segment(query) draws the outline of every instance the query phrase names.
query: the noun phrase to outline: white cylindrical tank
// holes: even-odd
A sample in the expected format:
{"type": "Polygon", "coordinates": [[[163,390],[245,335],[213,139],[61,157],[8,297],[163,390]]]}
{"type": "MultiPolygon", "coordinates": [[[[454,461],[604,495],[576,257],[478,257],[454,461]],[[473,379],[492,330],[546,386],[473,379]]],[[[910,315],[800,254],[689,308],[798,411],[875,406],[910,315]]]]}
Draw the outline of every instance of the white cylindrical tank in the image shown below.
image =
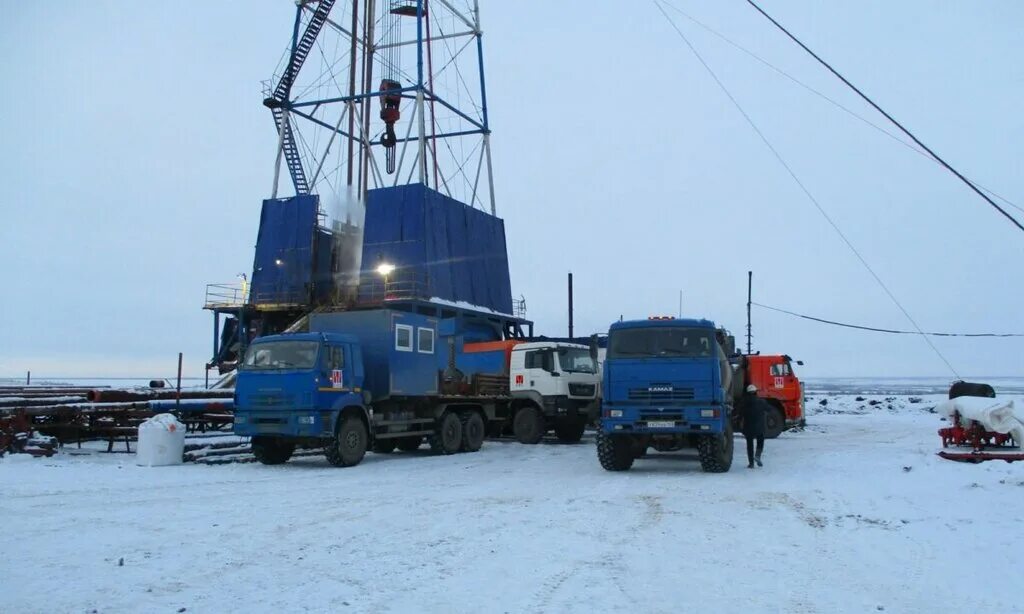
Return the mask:
{"type": "Polygon", "coordinates": [[[185,425],[181,424],[172,414],[161,414],[148,419],[139,426],[136,456],[137,464],[141,466],[161,466],[183,464],[185,425]]]}

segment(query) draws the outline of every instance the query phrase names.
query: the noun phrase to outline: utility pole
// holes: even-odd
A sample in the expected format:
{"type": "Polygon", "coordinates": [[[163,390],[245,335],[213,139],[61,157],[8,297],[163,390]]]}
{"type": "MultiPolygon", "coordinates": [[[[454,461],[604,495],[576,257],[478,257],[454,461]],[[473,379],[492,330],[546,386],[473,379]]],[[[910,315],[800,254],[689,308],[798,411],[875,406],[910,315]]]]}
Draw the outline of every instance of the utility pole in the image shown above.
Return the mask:
{"type": "Polygon", "coordinates": [[[570,271],[568,274],[568,334],[570,341],[574,338],[573,313],[573,275],[570,271]]]}
{"type": "Polygon", "coordinates": [[[748,289],[747,312],[747,353],[748,355],[752,354],[752,338],[751,315],[752,293],[752,271],[748,271],[748,289]]]}

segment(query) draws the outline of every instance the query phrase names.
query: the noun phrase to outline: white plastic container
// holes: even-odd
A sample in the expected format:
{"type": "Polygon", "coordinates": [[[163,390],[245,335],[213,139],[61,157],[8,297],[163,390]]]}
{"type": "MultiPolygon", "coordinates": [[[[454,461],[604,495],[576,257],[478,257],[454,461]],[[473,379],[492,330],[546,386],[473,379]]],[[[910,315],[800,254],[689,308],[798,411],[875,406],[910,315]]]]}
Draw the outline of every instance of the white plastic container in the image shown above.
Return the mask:
{"type": "Polygon", "coordinates": [[[139,426],[136,455],[137,465],[151,467],[183,464],[185,426],[181,423],[171,414],[161,414],[148,419],[139,426]]]}

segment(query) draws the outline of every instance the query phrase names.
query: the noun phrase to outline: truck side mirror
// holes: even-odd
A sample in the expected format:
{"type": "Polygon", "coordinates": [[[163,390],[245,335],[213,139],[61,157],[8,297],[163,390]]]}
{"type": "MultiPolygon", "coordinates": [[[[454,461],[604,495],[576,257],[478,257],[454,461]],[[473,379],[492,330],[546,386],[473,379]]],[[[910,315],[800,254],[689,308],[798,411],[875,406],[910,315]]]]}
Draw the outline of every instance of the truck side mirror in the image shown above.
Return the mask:
{"type": "Polygon", "coordinates": [[[598,360],[598,335],[593,333],[590,337],[589,350],[590,357],[592,361],[596,364],[598,360]]]}

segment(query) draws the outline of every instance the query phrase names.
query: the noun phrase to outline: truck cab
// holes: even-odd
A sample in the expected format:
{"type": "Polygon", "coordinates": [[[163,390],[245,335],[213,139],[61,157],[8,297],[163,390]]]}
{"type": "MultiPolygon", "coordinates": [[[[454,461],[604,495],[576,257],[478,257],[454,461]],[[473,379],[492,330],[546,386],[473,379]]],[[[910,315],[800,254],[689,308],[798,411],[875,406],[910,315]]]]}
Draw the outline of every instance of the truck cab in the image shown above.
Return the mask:
{"type": "Polygon", "coordinates": [[[711,321],[702,319],[651,318],[647,320],[619,322],[610,326],[607,351],[603,367],[603,397],[601,403],[601,421],[598,433],[598,455],[603,468],[613,471],[626,470],[651,447],[664,452],[694,446],[699,452],[702,468],[710,472],[727,472],[731,465],[733,447],[731,389],[732,370],[723,347],[723,335],[711,321]]]}
{"type": "Polygon", "coordinates": [[[363,386],[364,375],[362,349],[358,340],[352,335],[332,333],[298,333],[263,337],[253,341],[240,365],[235,391],[234,434],[252,437],[253,454],[262,462],[273,464],[288,461],[297,445],[321,446],[325,440],[334,436],[337,427],[345,416],[351,415],[366,420],[363,386]]]}
{"type": "Polygon", "coordinates": [[[776,438],[787,428],[803,425],[805,421],[804,386],[795,373],[792,363],[803,364],[799,361],[794,361],[789,355],[776,355],[752,354],[742,357],[739,371],[743,373],[743,385],[753,384],[757,387],[759,396],[767,402],[771,409],[766,418],[766,438],[776,438]]]}
{"type": "Polygon", "coordinates": [[[535,443],[547,431],[553,429],[561,441],[568,442],[580,441],[587,424],[596,418],[598,410],[597,398],[599,379],[595,362],[587,346],[569,343],[543,341],[517,344],[512,350],[509,362],[510,392],[514,405],[512,425],[515,436],[525,443],[535,443]]]}

